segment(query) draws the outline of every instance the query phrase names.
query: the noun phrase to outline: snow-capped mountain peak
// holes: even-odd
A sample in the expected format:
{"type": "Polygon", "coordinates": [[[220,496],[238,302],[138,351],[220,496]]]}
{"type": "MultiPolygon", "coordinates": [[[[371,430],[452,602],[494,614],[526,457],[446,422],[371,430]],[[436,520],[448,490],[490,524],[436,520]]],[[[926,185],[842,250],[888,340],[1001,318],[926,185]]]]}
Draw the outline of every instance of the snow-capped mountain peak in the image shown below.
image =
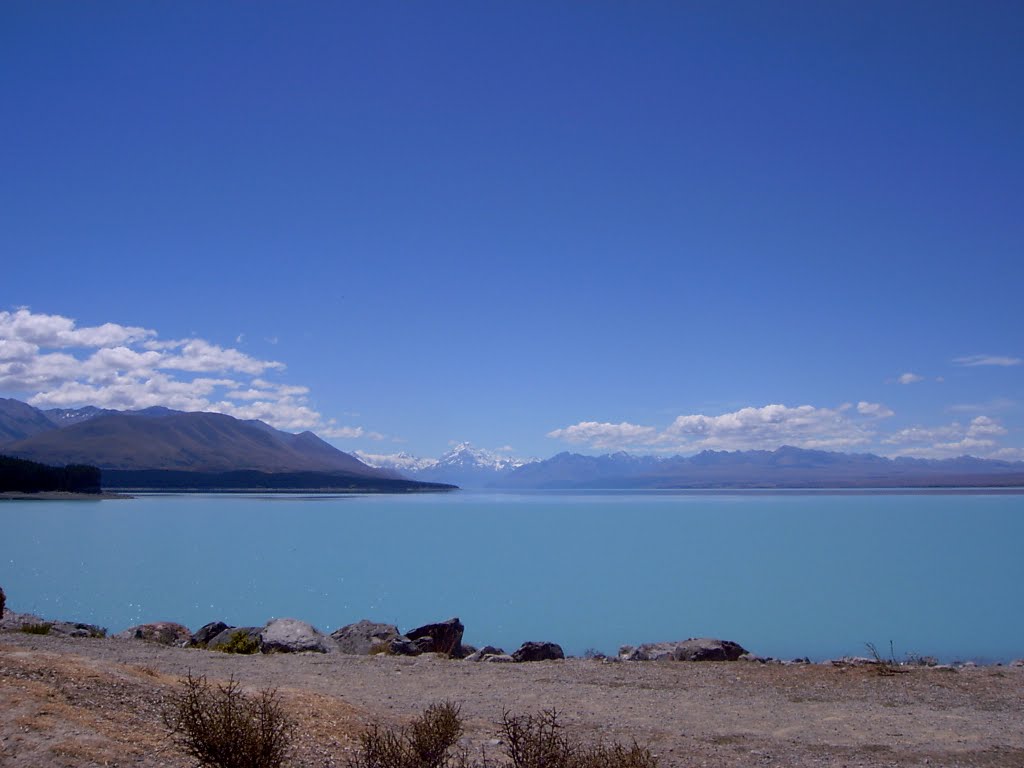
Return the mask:
{"type": "Polygon", "coordinates": [[[516,458],[501,452],[478,448],[467,442],[460,442],[437,459],[415,457],[405,452],[394,454],[372,454],[359,451],[353,452],[361,461],[373,467],[394,469],[416,479],[453,483],[465,487],[483,487],[492,483],[514,469],[537,460],[516,458]]]}

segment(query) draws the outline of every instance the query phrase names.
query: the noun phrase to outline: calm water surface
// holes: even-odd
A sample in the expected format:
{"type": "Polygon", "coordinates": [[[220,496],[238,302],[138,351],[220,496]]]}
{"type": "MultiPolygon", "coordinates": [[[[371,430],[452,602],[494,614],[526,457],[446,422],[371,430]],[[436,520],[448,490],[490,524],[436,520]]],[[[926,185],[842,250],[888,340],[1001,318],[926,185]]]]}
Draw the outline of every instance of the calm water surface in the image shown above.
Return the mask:
{"type": "Polygon", "coordinates": [[[1006,660],[1024,655],[1024,495],[940,494],[635,493],[463,494],[343,497],[249,496],[148,496],[119,502],[0,502],[0,580],[12,609],[105,625],[114,632],[144,621],[174,620],[195,628],[211,620],[259,626],[272,616],[297,616],[327,631],[362,618],[391,622],[404,629],[458,615],[466,626],[466,642],[515,648],[524,640],[554,640],[572,654],[592,648],[611,653],[621,644],[708,635],[736,640],[755,653],[780,657],[862,654],[868,640],[887,652],[892,639],[898,656],[912,651],[948,659],[1006,660]]]}

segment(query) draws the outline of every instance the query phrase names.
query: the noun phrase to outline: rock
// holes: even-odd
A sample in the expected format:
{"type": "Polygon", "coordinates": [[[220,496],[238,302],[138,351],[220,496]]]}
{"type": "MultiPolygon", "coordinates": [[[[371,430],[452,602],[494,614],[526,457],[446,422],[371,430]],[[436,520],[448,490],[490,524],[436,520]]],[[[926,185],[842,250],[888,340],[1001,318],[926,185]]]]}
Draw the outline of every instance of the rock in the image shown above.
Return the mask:
{"type": "Polygon", "coordinates": [[[631,661],[648,661],[675,660],[675,650],[678,643],[672,642],[662,642],[660,643],[646,643],[637,647],[631,646],[621,646],[620,651],[620,658],[631,661]]]}
{"type": "Polygon", "coordinates": [[[409,656],[419,656],[422,652],[416,642],[404,636],[400,636],[389,641],[387,647],[387,653],[394,655],[409,656]]]}
{"type": "Polygon", "coordinates": [[[1010,667],[1024,667],[1024,659],[1016,659],[1010,662],[1010,667]]]}
{"type": "Polygon", "coordinates": [[[432,641],[431,651],[454,657],[461,656],[461,643],[464,631],[464,626],[456,616],[444,622],[425,625],[412,630],[406,633],[406,637],[414,641],[424,637],[430,637],[432,641]]]}
{"type": "Polygon", "coordinates": [[[488,655],[483,660],[484,662],[493,663],[512,663],[518,661],[512,655],[504,654],[497,654],[495,655],[488,655]]]}
{"type": "Polygon", "coordinates": [[[106,637],[107,631],[105,628],[85,623],[77,622],[69,622],[59,621],[53,623],[51,626],[50,634],[54,635],[71,637],[76,638],[101,638],[106,637]]]}
{"type": "Polygon", "coordinates": [[[262,632],[262,644],[261,649],[263,653],[285,653],[306,652],[327,653],[336,649],[333,641],[310,624],[296,619],[288,618],[278,618],[270,621],[264,628],[262,632]]]}
{"type": "Polygon", "coordinates": [[[185,647],[191,639],[191,632],[183,625],[172,622],[156,622],[129,628],[117,634],[114,638],[140,640],[151,643],[179,647],[185,647]]]}
{"type": "Polygon", "coordinates": [[[225,630],[234,628],[221,621],[217,621],[206,624],[193,634],[188,647],[193,647],[206,648],[214,638],[225,630]]]}
{"type": "Polygon", "coordinates": [[[0,588],[0,618],[2,618],[5,610],[6,596],[1,586],[0,588]]]}
{"type": "Polygon", "coordinates": [[[262,645],[262,627],[231,627],[222,631],[207,643],[207,649],[230,653],[252,654],[258,652],[262,645]]]}
{"type": "Polygon", "coordinates": [[[663,660],[686,661],[735,661],[748,652],[737,643],[711,638],[691,638],[685,641],[652,643],[643,644],[637,647],[623,646],[620,650],[620,657],[632,661],[654,661],[663,660]]]}
{"type": "Polygon", "coordinates": [[[465,659],[469,656],[477,652],[478,649],[474,646],[467,644],[463,643],[460,647],[460,652],[457,658],[465,659]]]}
{"type": "Polygon", "coordinates": [[[493,656],[505,655],[505,651],[503,649],[488,645],[481,649],[475,651],[465,657],[465,660],[476,662],[488,660],[488,657],[493,656]]]}
{"type": "Polygon", "coordinates": [[[338,651],[348,654],[364,655],[382,652],[391,640],[400,636],[398,629],[395,625],[372,622],[368,620],[362,620],[356,623],[347,625],[333,632],[331,636],[337,643],[338,651]]]}
{"type": "Polygon", "coordinates": [[[512,655],[515,662],[526,662],[561,659],[565,659],[563,650],[558,644],[550,642],[537,642],[529,641],[522,644],[512,655]]]}
{"type": "Polygon", "coordinates": [[[421,653],[431,653],[436,652],[433,638],[429,636],[423,636],[411,641],[421,653]]]}

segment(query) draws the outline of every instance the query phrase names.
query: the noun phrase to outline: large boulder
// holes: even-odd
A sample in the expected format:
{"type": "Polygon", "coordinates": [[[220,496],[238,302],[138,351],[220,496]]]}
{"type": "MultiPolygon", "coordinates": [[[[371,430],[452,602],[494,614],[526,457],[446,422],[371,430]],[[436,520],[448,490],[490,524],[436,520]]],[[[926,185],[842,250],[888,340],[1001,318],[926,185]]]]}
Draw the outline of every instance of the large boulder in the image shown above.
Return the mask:
{"type": "Polygon", "coordinates": [[[0,589],[0,618],[2,618],[4,613],[6,600],[6,596],[1,586],[0,589]]]}
{"type": "Polygon", "coordinates": [[[372,622],[366,619],[340,628],[330,635],[336,641],[338,650],[342,653],[360,655],[374,654],[386,651],[389,642],[401,635],[395,625],[372,622]]]}
{"type": "Polygon", "coordinates": [[[186,626],[172,622],[154,622],[129,628],[115,635],[116,639],[127,639],[140,640],[151,643],[179,647],[185,647],[191,639],[191,633],[186,626]]]}
{"type": "Polygon", "coordinates": [[[425,625],[417,628],[406,633],[406,637],[414,641],[429,637],[432,641],[428,650],[425,643],[421,645],[421,651],[439,653],[454,657],[461,657],[461,643],[464,630],[464,626],[456,616],[444,622],[425,625]]]}
{"type": "Polygon", "coordinates": [[[272,620],[262,629],[262,644],[261,649],[263,653],[275,653],[309,652],[326,653],[334,650],[334,643],[325,635],[308,623],[293,618],[281,618],[272,620]]]}
{"type": "Polygon", "coordinates": [[[207,649],[229,653],[252,654],[258,652],[262,647],[262,627],[231,627],[224,630],[213,638],[207,644],[207,649]]]}
{"type": "Polygon", "coordinates": [[[563,650],[560,645],[550,642],[538,642],[530,641],[522,644],[512,655],[514,662],[527,662],[563,659],[565,658],[563,650]]]}
{"type": "Polygon", "coordinates": [[[190,647],[206,648],[212,640],[225,630],[234,628],[221,621],[207,623],[193,634],[189,644],[190,647]]]}
{"type": "Polygon", "coordinates": [[[620,658],[632,661],[657,661],[661,660],[684,661],[735,661],[748,652],[743,647],[734,642],[711,638],[691,638],[684,641],[651,643],[643,644],[637,647],[623,646],[620,650],[620,658]]]}

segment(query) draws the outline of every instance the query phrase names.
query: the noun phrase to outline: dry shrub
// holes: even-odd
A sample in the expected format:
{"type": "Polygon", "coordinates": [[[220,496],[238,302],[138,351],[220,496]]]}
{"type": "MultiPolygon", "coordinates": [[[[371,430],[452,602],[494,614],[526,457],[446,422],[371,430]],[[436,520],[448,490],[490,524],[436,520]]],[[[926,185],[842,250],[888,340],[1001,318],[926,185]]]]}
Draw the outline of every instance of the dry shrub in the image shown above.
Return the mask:
{"type": "Polygon", "coordinates": [[[453,755],[452,750],[460,737],[463,730],[459,707],[449,702],[431,704],[410,726],[397,731],[373,725],[370,730],[361,735],[359,750],[349,761],[350,768],[448,768],[452,766],[465,764],[464,755],[453,755]]]}
{"type": "Polygon", "coordinates": [[[267,687],[254,696],[244,694],[239,683],[232,678],[227,683],[211,686],[204,677],[195,678],[189,673],[181,692],[163,712],[164,721],[186,753],[197,760],[205,768],[277,768],[283,764],[290,750],[294,734],[295,724],[284,712],[276,690],[267,687]]]}
{"type": "Polygon", "coordinates": [[[567,735],[559,721],[556,710],[543,710],[539,715],[514,716],[507,712],[503,716],[501,728],[506,744],[506,753],[515,768],[656,768],[657,760],[647,748],[641,747],[635,742],[628,748],[616,743],[585,746],[567,735]]]}
{"type": "MultiPolygon", "coordinates": [[[[349,768],[497,768],[498,764],[489,762],[485,755],[475,762],[466,751],[454,749],[463,729],[458,707],[448,702],[432,705],[408,727],[397,731],[375,725],[360,737],[360,747],[355,757],[349,760],[349,768]]],[[[649,750],[634,743],[630,748],[615,744],[583,745],[565,733],[555,710],[546,710],[537,715],[516,716],[506,712],[500,725],[507,759],[502,765],[509,764],[514,768],[656,768],[657,760],[649,750]]]]}

